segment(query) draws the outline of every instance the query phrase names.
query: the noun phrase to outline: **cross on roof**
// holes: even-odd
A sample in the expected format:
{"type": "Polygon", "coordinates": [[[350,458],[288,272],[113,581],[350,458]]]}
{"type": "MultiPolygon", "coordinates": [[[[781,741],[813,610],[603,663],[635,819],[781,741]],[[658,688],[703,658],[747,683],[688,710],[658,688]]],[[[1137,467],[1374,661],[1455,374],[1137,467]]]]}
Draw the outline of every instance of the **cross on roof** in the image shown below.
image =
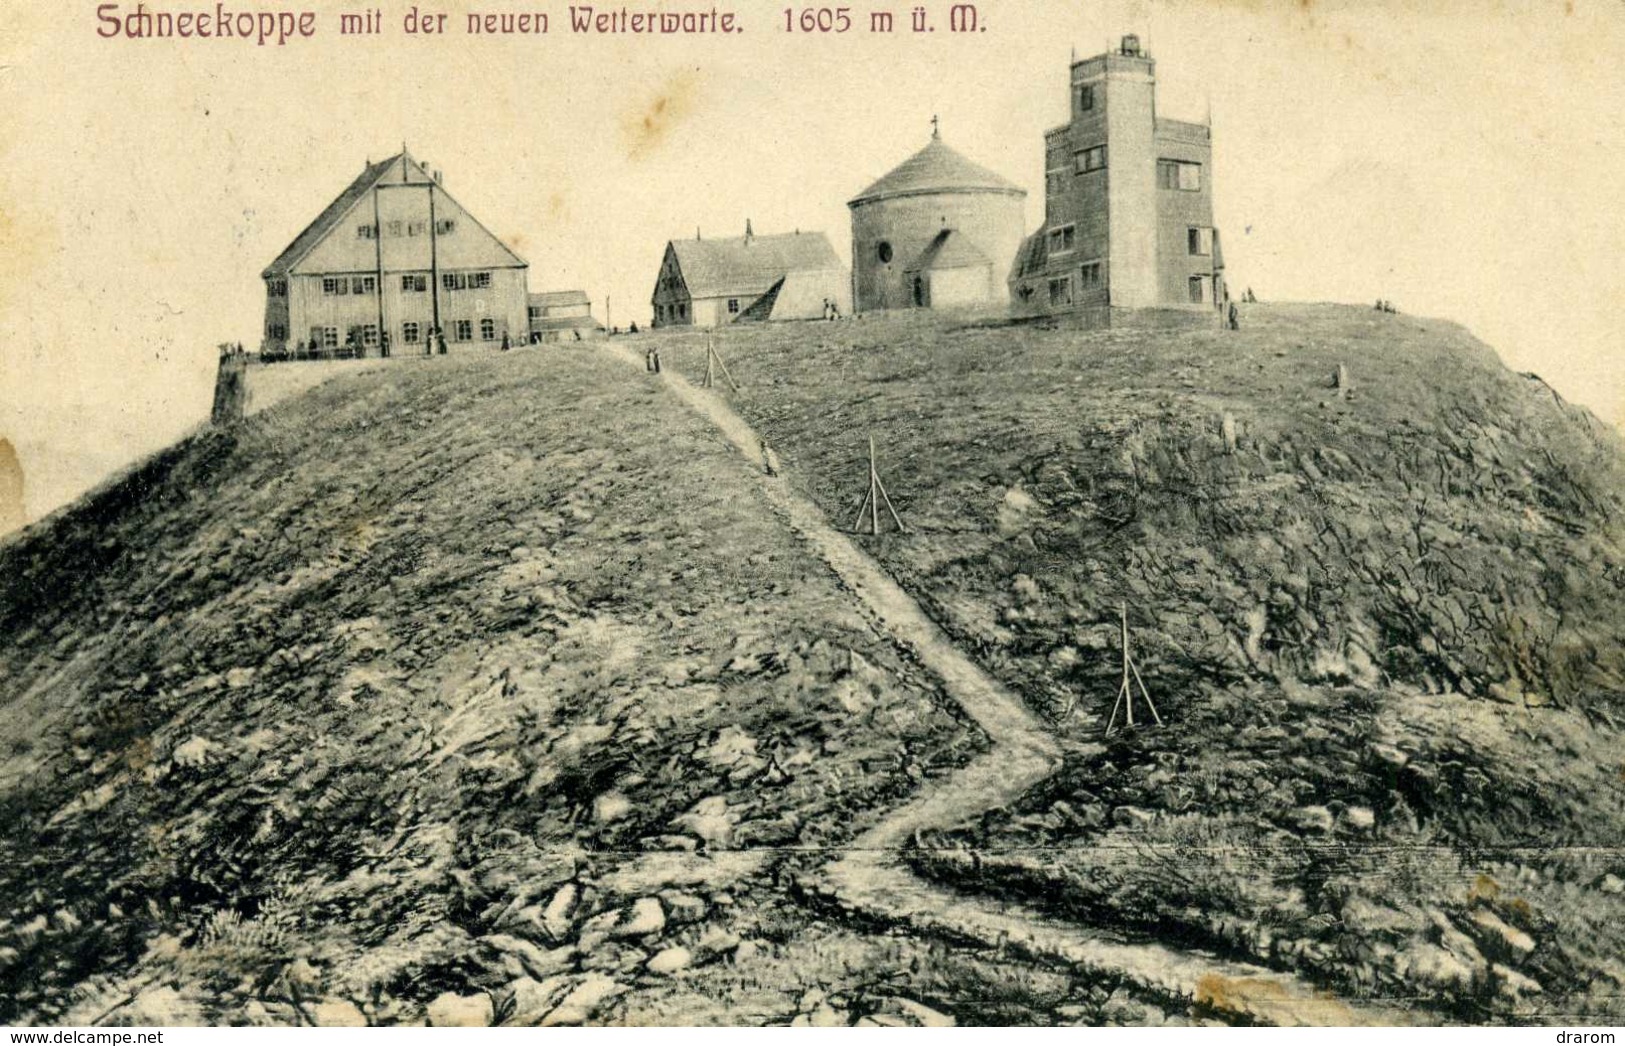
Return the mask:
{"type": "Polygon", "coordinates": [[[931,119],[933,129],[932,136],[934,140],[940,138],[939,118],[935,113],[931,119]]]}

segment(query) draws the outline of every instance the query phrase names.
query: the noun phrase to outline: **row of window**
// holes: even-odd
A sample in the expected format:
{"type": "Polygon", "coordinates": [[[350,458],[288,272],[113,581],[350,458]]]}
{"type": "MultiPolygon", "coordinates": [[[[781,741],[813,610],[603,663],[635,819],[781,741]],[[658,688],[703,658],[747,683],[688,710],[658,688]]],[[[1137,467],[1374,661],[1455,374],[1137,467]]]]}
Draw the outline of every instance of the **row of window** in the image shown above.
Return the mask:
{"type": "MultiPolygon", "coordinates": [[[[1058,307],[1071,306],[1074,301],[1074,284],[1072,276],[1069,274],[1049,279],[1049,301],[1052,306],[1058,307]]],[[[1098,290],[1104,285],[1104,276],[1103,263],[1098,261],[1083,264],[1079,269],[1076,287],[1079,292],[1098,290]]]]}
{"type": "MultiPolygon", "coordinates": [[[[330,276],[322,278],[323,295],[333,296],[373,294],[377,289],[376,276],[330,276]]],[[[448,291],[471,289],[485,289],[492,286],[492,273],[488,271],[476,272],[447,272],[441,274],[442,288],[448,291]]],[[[401,276],[401,290],[405,292],[426,292],[428,287],[428,275],[420,273],[408,273],[401,276]]]]}
{"type": "MultiPolygon", "coordinates": [[[[1070,274],[1051,278],[1048,282],[1049,302],[1052,307],[1070,307],[1074,301],[1074,283],[1070,274]]],[[[1084,264],[1079,271],[1077,287],[1080,292],[1098,289],[1103,285],[1103,272],[1101,262],[1084,264]]],[[[1209,276],[1193,275],[1188,278],[1188,300],[1195,304],[1211,303],[1209,291],[1212,283],[1209,276]]]]}
{"type": "MultiPolygon", "coordinates": [[[[475,320],[462,319],[451,322],[452,340],[456,342],[469,342],[474,340],[475,320]]],[[[402,334],[405,344],[419,344],[427,332],[420,324],[413,322],[403,323],[402,334]]],[[[491,342],[497,339],[497,323],[491,318],[483,318],[478,321],[479,341],[491,342]]]]}
{"type": "MultiPolygon", "coordinates": [[[[382,224],[383,232],[390,237],[415,237],[427,234],[428,222],[424,220],[409,221],[399,220],[392,220],[382,224]]],[[[357,235],[359,239],[371,240],[379,238],[380,226],[374,223],[357,225],[357,235]]],[[[434,228],[437,235],[449,235],[456,232],[457,224],[456,219],[442,219],[435,222],[434,228]]]]}
{"type": "Polygon", "coordinates": [[[287,280],[282,278],[267,279],[267,293],[269,297],[286,297],[288,287],[287,280]]]}
{"type": "MultiPolygon", "coordinates": [[[[1159,159],[1157,163],[1157,182],[1160,189],[1194,192],[1200,191],[1202,186],[1202,164],[1194,161],[1159,159]]],[[[1075,153],[1073,174],[1083,174],[1105,169],[1107,165],[1107,146],[1101,145],[1075,153]]],[[[1066,172],[1063,167],[1046,171],[1046,188],[1049,193],[1054,194],[1065,191],[1066,172]]]]}
{"type": "MultiPolygon", "coordinates": [[[[336,349],[339,345],[340,329],[336,326],[313,326],[310,331],[310,345],[336,349]]],[[[366,324],[350,328],[348,342],[370,347],[378,344],[379,332],[376,324],[366,324]]],[[[451,323],[451,340],[458,342],[471,342],[475,340],[476,321],[461,318],[451,323]]],[[[402,324],[401,333],[403,343],[411,345],[422,344],[428,328],[418,322],[409,321],[402,324]]],[[[498,338],[497,324],[491,317],[478,320],[479,341],[494,342],[498,338]]],[[[286,337],[286,328],[273,327],[270,332],[272,339],[281,340],[286,337]]]]}
{"type": "Polygon", "coordinates": [[[442,288],[446,290],[482,289],[489,288],[492,282],[492,274],[488,271],[467,273],[461,272],[449,272],[441,274],[442,288]]]}
{"type": "MultiPolygon", "coordinates": [[[[1075,249],[1075,225],[1070,224],[1049,229],[1047,245],[1050,256],[1067,253],[1075,249]]],[[[1188,253],[1193,256],[1210,256],[1213,252],[1213,230],[1209,227],[1187,227],[1188,253]]]]}
{"type": "Polygon", "coordinates": [[[358,295],[375,293],[377,289],[377,281],[375,276],[330,276],[322,278],[323,295],[334,296],[346,295],[352,293],[358,295]]]}
{"type": "MultiPolygon", "coordinates": [[[[333,349],[339,346],[339,328],[335,326],[311,327],[309,346],[333,349]]],[[[375,346],[378,342],[378,327],[372,323],[351,329],[349,339],[351,343],[357,342],[366,346],[375,346]]]]}
{"type": "MultiPolygon", "coordinates": [[[[683,320],[688,318],[688,304],[680,302],[673,305],[666,305],[656,304],[656,322],[683,320]]],[[[730,302],[730,312],[737,312],[737,300],[733,298],[730,302]]]]}

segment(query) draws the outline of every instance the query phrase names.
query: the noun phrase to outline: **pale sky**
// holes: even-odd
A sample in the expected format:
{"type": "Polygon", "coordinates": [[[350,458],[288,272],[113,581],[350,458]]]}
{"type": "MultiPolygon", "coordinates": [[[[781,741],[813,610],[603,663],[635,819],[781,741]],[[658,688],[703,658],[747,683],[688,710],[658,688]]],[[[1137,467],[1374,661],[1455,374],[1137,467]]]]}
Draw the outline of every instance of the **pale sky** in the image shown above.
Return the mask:
{"type": "MultiPolygon", "coordinates": [[[[1042,131],[1066,120],[1068,56],[1095,54],[1134,31],[1157,61],[1160,114],[1215,122],[1214,193],[1231,282],[1271,300],[1393,300],[1405,311],[1462,321],[1518,370],[1532,370],[1616,425],[1625,421],[1620,315],[1625,309],[1625,211],[1616,182],[1625,135],[1625,6],[1617,2],[1440,4],[1290,0],[987,0],[984,34],[786,35],[781,5],[739,0],[743,35],[721,38],[591,38],[567,32],[566,4],[546,0],[427,3],[460,29],[463,10],[547,10],[554,18],[548,37],[408,39],[397,28],[410,3],[378,0],[391,31],[377,39],[339,38],[335,3],[301,2],[322,12],[320,37],[278,49],[218,41],[100,41],[94,2],[0,6],[0,429],[24,459],[31,513],[49,512],[119,467],[176,439],[207,417],[217,342],[258,343],[264,298],[259,272],[364,165],[408,146],[444,172],[447,190],[530,261],[531,290],[585,288],[615,324],[643,323],[665,240],[695,234],[824,230],[844,257],[850,249],[846,199],[926,143],[935,112],[949,144],[1028,189],[1028,228],[1042,217],[1042,131]]],[[[894,6],[900,31],[911,3],[894,6]]]]}

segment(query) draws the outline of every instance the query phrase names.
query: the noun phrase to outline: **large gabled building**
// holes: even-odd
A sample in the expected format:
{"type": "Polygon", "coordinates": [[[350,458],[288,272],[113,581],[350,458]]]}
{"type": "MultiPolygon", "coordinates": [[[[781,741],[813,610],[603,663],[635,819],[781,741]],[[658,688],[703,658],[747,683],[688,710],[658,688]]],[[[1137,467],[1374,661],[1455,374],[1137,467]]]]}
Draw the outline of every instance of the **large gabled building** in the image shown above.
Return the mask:
{"type": "Polygon", "coordinates": [[[1069,122],[1046,133],[1045,224],[1023,244],[1010,277],[1011,306],[1017,315],[1038,315],[1082,309],[1149,308],[1217,309],[1225,299],[1223,262],[1218,233],[1213,225],[1211,125],[1167,119],[1156,114],[1155,65],[1134,36],[1124,36],[1118,49],[1071,64],[1069,122]]]}
{"type": "Polygon", "coordinates": [[[844,314],[850,311],[850,282],[848,272],[824,234],[812,232],[756,236],[747,221],[744,237],[668,241],[652,298],[655,327],[686,326],[719,327],[730,323],[824,318],[831,303],[844,314]]]}
{"type": "Polygon", "coordinates": [[[439,330],[451,349],[527,340],[527,264],[447,193],[439,177],[404,151],[365,168],[263,272],[267,298],[262,351],[271,356],[422,354],[431,351],[434,331],[439,330]]]}

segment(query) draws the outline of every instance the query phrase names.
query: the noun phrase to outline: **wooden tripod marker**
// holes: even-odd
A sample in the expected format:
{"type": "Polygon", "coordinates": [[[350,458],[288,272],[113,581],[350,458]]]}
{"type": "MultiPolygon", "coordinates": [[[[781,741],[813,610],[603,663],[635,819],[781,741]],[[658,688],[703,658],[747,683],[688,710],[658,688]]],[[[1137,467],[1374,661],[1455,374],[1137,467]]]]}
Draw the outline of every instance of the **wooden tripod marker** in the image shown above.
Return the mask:
{"type": "Polygon", "coordinates": [[[1134,660],[1131,655],[1125,602],[1120,607],[1122,658],[1122,682],[1106,730],[1107,735],[1114,729],[1119,708],[1124,709],[1126,725],[1131,728],[1135,725],[1131,681],[1137,686],[1156,724],[1160,726],[1163,722],[1141,678],[1134,660]]]}
{"type": "Polygon", "coordinates": [[[881,523],[879,513],[879,507],[883,502],[899,532],[907,533],[907,529],[893,505],[879,477],[876,461],[876,451],[874,438],[871,434],[869,438],[869,483],[852,528],[854,532],[861,534],[865,513],[869,513],[871,533],[877,536],[881,533],[881,523]]]}
{"type": "Polygon", "coordinates": [[[723,377],[736,393],[740,391],[738,384],[732,377],[720,355],[715,350],[709,335],[707,341],[707,353],[706,370],[702,385],[705,388],[712,388],[715,383],[716,374],[719,367],[723,377]]]}

